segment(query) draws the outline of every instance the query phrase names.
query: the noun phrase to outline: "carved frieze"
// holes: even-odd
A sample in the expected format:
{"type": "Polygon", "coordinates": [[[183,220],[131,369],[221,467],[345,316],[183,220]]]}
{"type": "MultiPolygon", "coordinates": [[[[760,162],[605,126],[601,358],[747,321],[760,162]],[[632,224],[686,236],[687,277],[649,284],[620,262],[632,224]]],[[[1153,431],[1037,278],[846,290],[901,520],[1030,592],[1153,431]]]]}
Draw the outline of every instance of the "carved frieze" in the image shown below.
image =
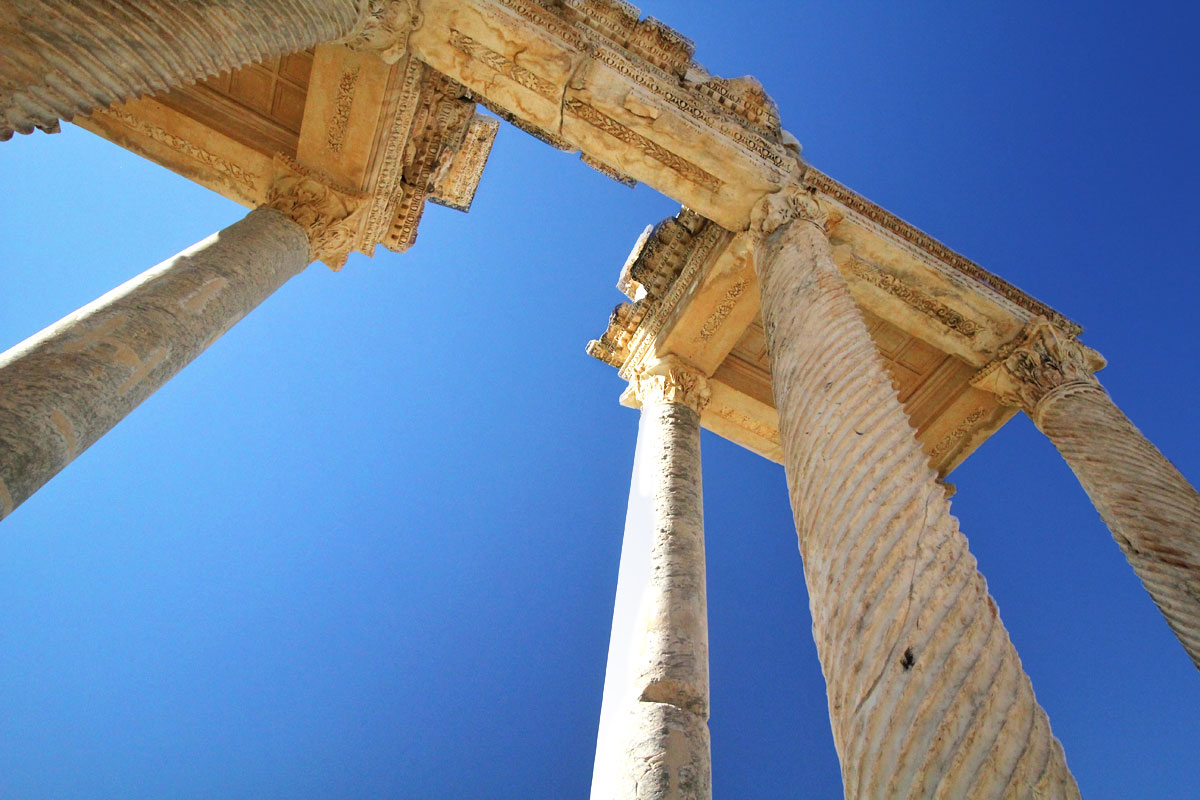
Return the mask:
{"type": "Polygon", "coordinates": [[[275,162],[275,178],[268,192],[265,205],[280,211],[305,230],[309,240],[312,260],[320,260],[336,271],[340,269],[357,243],[364,196],[351,190],[334,185],[322,176],[316,175],[289,158],[278,155],[275,162]]]}
{"type": "Polygon", "coordinates": [[[983,327],[945,304],[903,282],[899,277],[871,266],[858,259],[853,259],[850,264],[850,270],[853,275],[900,299],[906,304],[937,321],[947,328],[968,338],[974,338],[983,327]]]}
{"type": "Polygon", "coordinates": [[[437,175],[430,201],[466,213],[471,205],[489,155],[499,129],[499,120],[475,113],[469,124],[462,142],[449,162],[449,167],[437,175]]]}

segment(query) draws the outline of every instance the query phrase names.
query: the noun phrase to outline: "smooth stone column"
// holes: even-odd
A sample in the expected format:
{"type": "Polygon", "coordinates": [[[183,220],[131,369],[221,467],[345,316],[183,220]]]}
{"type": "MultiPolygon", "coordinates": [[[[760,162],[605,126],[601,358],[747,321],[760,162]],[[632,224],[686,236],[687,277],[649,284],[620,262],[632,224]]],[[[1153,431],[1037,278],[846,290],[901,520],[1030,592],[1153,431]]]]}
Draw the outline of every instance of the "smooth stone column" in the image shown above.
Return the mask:
{"type": "Polygon", "coordinates": [[[313,260],[307,231],[276,209],[259,208],[236,223],[149,270],[0,355],[0,519],[7,515],[235,324],[313,260]]]}
{"type": "Polygon", "coordinates": [[[1079,792],[1049,726],[946,499],[899,402],[884,365],[833,258],[817,199],[797,186],[766,198],[755,213],[756,234],[762,238],[756,258],[784,463],[810,600],[814,634],[826,682],[831,721],[847,798],[1078,798],[1079,792]]]}
{"type": "Polygon", "coordinates": [[[29,133],[35,128],[57,131],[58,122],[123,100],[162,91],[236,68],[307,49],[319,43],[343,40],[385,51],[406,35],[416,11],[415,0],[223,0],[219,2],[171,0],[0,0],[0,140],[7,140],[14,132],[29,133]]]}
{"type": "Polygon", "coordinates": [[[707,620],[699,426],[699,410],[708,397],[703,376],[673,359],[638,377],[627,396],[642,409],[622,552],[591,793],[592,800],[699,800],[711,797],[707,620]]]}
{"type": "Polygon", "coordinates": [[[1044,321],[1033,327],[1023,343],[1002,364],[1000,388],[1009,404],[1022,406],[1038,427],[1056,447],[1079,480],[1133,568],[1195,665],[1200,669],[1200,495],[1172,463],[1130,422],[1091,373],[1103,361],[1095,354],[1044,321]]]}

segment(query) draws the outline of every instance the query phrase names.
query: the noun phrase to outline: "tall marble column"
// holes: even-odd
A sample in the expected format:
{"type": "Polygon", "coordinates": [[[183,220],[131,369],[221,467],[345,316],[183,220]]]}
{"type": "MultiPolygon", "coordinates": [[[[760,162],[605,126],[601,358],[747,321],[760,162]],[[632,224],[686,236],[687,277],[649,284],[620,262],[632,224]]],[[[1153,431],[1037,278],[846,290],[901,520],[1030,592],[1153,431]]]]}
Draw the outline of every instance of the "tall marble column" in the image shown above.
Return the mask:
{"type": "Polygon", "coordinates": [[[252,210],[245,218],[145,272],[0,355],[0,519],[13,510],[283,284],[317,257],[336,264],[345,258],[357,205],[303,175],[292,174],[280,178],[271,194],[271,206],[252,210]]]}
{"type": "Polygon", "coordinates": [[[1091,373],[1103,363],[1099,356],[1044,320],[1032,326],[1022,343],[988,376],[976,384],[990,385],[1008,404],[1022,407],[1061,453],[1098,510],[1124,554],[1195,665],[1200,669],[1200,495],[1169,460],[1130,422],[1091,373]]]}
{"type": "Polygon", "coordinates": [[[810,599],[814,634],[827,686],[830,715],[847,798],[1078,797],[1079,792],[985,584],[893,388],[885,367],[834,261],[816,196],[796,186],[766,198],[757,209],[754,225],[760,239],[756,261],[786,475],[810,599]]]}
{"type": "Polygon", "coordinates": [[[707,620],[699,426],[699,412],[709,397],[704,377],[682,362],[669,358],[635,379],[623,401],[641,406],[641,418],[624,536],[591,793],[591,800],[702,800],[711,797],[707,620]]]}
{"type": "Polygon", "coordinates": [[[337,40],[371,47],[395,59],[417,14],[415,0],[224,0],[218,3],[183,0],[0,0],[0,141],[9,139],[14,132],[29,133],[35,128],[56,131],[59,122],[131,98],[167,90],[209,76],[337,40]]]}

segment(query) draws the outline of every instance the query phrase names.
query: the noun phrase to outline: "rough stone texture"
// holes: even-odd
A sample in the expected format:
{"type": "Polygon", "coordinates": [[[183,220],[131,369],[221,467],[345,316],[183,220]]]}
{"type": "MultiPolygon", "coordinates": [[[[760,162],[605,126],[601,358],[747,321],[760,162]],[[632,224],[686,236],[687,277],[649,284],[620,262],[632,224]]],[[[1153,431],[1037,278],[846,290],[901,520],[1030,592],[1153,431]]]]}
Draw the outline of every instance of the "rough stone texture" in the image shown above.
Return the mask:
{"type": "Polygon", "coordinates": [[[0,0],[0,140],[38,128],[54,132],[59,121],[134,97],[165,90],[252,63],[303,50],[319,43],[339,39],[351,33],[360,17],[361,0],[144,0],[134,3],[117,0],[0,0]]]}
{"type": "Polygon", "coordinates": [[[8,514],[290,278],[309,264],[309,243],[304,230],[274,209],[257,209],[242,220],[147,271],[0,355],[0,519],[8,514]]]}
{"type": "Polygon", "coordinates": [[[595,800],[690,800],[711,797],[711,767],[707,722],[709,711],[708,649],[699,428],[698,412],[687,405],[665,399],[663,375],[647,381],[625,539],[591,797],[595,800]]]}
{"type": "Polygon", "coordinates": [[[1200,496],[1173,464],[1164,457],[1127,418],[1099,385],[1075,384],[1044,396],[1032,417],[1062,455],[1079,480],[1137,574],[1195,664],[1200,669],[1200,496]]]}
{"type": "Polygon", "coordinates": [[[814,634],[826,682],[833,731],[847,798],[1079,797],[1078,790],[1017,655],[927,459],[920,448],[820,227],[802,218],[778,228],[762,244],[757,263],[786,471],[810,598],[814,634]]]}

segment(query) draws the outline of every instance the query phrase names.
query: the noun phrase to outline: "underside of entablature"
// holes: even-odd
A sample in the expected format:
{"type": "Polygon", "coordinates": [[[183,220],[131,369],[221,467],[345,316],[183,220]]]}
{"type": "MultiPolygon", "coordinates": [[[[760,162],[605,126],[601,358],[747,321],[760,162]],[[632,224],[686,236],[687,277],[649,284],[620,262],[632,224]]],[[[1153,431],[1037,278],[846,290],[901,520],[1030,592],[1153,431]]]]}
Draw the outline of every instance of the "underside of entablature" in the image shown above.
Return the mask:
{"type": "Polygon", "coordinates": [[[198,83],[75,118],[77,124],[250,208],[263,204],[280,172],[281,161],[346,194],[365,199],[355,248],[370,256],[378,243],[400,253],[413,245],[426,200],[464,211],[469,209],[500,122],[475,112],[475,103],[465,88],[410,56],[388,64],[377,53],[336,45],[319,45],[315,48],[210,77],[198,83]]]}
{"type": "MultiPolygon", "coordinates": [[[[944,477],[1017,412],[971,382],[984,368],[1005,356],[1032,320],[1047,317],[1076,333],[1078,328],[1047,307],[837,184],[837,192],[818,195],[829,213],[828,231],[834,254],[918,437],[938,474],[944,477]]],[[[619,286],[632,300],[617,307],[605,334],[589,346],[590,354],[612,365],[628,380],[656,358],[674,354],[709,374],[712,396],[701,417],[704,427],[774,461],[781,457],[766,341],[761,321],[751,239],[745,234],[734,235],[687,209],[646,231],[622,272],[619,286]]]]}

